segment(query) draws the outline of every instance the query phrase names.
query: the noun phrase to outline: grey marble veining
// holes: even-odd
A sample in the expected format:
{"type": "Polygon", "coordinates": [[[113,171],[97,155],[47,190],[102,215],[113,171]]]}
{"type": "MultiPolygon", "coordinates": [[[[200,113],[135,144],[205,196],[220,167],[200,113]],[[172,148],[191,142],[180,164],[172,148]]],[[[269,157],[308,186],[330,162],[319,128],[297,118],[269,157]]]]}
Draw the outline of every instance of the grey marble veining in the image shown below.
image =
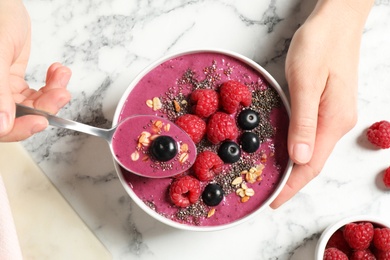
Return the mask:
{"type": "MultiPolygon", "coordinates": [[[[390,3],[386,0],[377,0],[366,26],[362,47],[361,77],[359,95],[359,111],[361,115],[358,125],[338,145],[320,177],[313,181],[288,203],[276,211],[270,209],[246,223],[230,229],[211,233],[192,233],[173,229],[155,221],[134,204],[121,185],[116,174],[109,149],[104,140],[69,131],[51,128],[23,142],[30,154],[76,211],[113,255],[114,259],[178,259],[184,255],[189,259],[198,259],[200,255],[205,255],[207,259],[241,259],[244,251],[247,259],[310,259],[320,233],[327,225],[346,215],[368,212],[390,217],[388,203],[390,194],[378,188],[368,173],[385,167],[390,155],[388,151],[377,153],[364,148],[365,142],[360,136],[371,120],[374,112],[379,119],[389,118],[386,108],[390,94],[388,72],[390,68],[389,27],[390,3]],[[358,201],[345,195],[353,192],[359,189],[358,201]],[[379,85],[376,90],[371,89],[373,85],[379,85]],[[244,238],[245,242],[239,242],[238,238],[244,238]]],[[[26,0],[25,4],[30,12],[33,29],[32,53],[27,75],[28,82],[34,87],[43,86],[47,66],[58,60],[73,69],[73,77],[69,84],[73,99],[58,115],[107,129],[111,125],[116,105],[133,78],[145,67],[161,56],[180,50],[205,47],[230,49],[251,58],[270,71],[287,92],[287,87],[284,75],[284,62],[290,41],[295,31],[305,21],[316,1],[303,0],[233,1],[178,0],[172,1],[102,0],[38,1],[26,0]]]]}

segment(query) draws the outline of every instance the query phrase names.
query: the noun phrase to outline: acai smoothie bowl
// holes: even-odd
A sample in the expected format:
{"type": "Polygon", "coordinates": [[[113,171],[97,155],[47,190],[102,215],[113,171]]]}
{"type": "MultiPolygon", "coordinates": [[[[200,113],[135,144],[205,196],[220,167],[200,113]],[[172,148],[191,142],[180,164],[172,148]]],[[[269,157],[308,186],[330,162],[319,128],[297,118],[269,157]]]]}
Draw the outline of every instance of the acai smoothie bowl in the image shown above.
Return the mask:
{"type": "Polygon", "coordinates": [[[189,156],[196,156],[195,162],[180,173],[172,177],[157,178],[146,178],[124,170],[119,164],[115,165],[120,181],[132,199],[147,213],[161,222],[180,229],[198,231],[214,231],[237,225],[253,217],[272,202],[284,186],[291,172],[292,164],[287,151],[287,137],[290,109],[287,99],[281,88],[271,75],[255,62],[239,54],[227,50],[204,49],[185,51],[167,56],[155,62],[142,71],[129,86],[118,104],[114,118],[114,125],[133,115],[156,115],[180,127],[192,139],[195,149],[189,150],[186,143],[178,144],[179,155],[167,162],[159,163],[152,159],[151,152],[148,148],[155,138],[169,131],[169,125],[154,121],[145,127],[145,131],[141,131],[128,153],[128,159],[143,163],[145,171],[168,171],[172,165],[184,164],[189,156]]]}

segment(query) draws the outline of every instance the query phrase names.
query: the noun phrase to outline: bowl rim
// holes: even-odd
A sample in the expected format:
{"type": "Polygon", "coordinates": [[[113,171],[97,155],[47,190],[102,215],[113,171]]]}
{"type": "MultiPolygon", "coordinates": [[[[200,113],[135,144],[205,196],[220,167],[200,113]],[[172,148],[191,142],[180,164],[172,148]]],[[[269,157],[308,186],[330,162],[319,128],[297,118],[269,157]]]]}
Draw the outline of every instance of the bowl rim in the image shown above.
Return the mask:
{"type": "Polygon", "coordinates": [[[316,245],[315,252],[315,260],[322,260],[326,245],[332,234],[334,233],[340,228],[345,225],[349,223],[356,222],[369,222],[374,223],[379,226],[388,227],[390,228],[390,221],[382,219],[382,218],[377,216],[366,214],[360,214],[362,215],[358,215],[348,216],[332,223],[324,229],[316,245]]]}
{"type": "MultiPolygon", "coordinates": [[[[143,69],[141,71],[130,83],[121,97],[116,107],[113,119],[113,126],[117,123],[122,109],[128,96],[138,82],[148,73],[153,69],[164,62],[177,57],[192,54],[207,52],[226,55],[236,59],[248,65],[262,75],[272,87],[276,90],[280,97],[287,112],[289,119],[291,112],[290,105],[286,95],[281,87],[276,80],[272,77],[270,73],[257,63],[247,57],[233,51],[217,48],[202,48],[198,49],[192,49],[177,51],[173,53],[162,56],[143,69]]],[[[290,175],[293,164],[291,158],[289,158],[282,178],[269,198],[268,197],[259,208],[246,216],[230,223],[216,226],[199,226],[189,225],[171,220],[159,214],[146,205],[135,193],[130,186],[125,180],[118,163],[114,160],[114,164],[116,172],[123,187],[137,205],[150,216],[167,225],[178,229],[190,231],[216,231],[236,226],[254,217],[271,203],[281,191],[285,185],[290,175]]]]}

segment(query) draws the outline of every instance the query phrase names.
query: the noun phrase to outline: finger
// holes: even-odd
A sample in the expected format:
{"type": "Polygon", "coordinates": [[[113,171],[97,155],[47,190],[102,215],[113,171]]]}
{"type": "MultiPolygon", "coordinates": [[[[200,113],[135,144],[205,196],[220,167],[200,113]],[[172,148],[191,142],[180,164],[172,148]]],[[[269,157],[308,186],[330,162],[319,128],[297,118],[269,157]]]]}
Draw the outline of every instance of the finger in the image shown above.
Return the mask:
{"type": "Polygon", "coordinates": [[[310,161],[313,153],[317,129],[318,114],[321,95],[326,84],[326,80],[321,80],[320,76],[322,73],[318,72],[308,76],[304,67],[299,66],[295,71],[290,70],[287,75],[290,92],[291,102],[291,113],[288,137],[288,146],[289,154],[294,163],[299,164],[304,164],[310,161]]]}
{"type": "Polygon", "coordinates": [[[46,84],[42,89],[43,92],[55,88],[66,88],[71,76],[71,71],[68,67],[64,66],[59,63],[53,63],[49,68],[47,72],[46,79],[46,84]]]}
{"type": "Polygon", "coordinates": [[[56,89],[52,89],[48,91],[43,93],[38,91],[34,96],[38,96],[38,94],[40,94],[38,98],[33,102],[33,106],[38,109],[45,111],[52,114],[56,114],[59,110],[60,109],[69,102],[70,98],[70,94],[66,89],[58,88],[56,89]]]}
{"type": "Polygon", "coordinates": [[[5,135],[11,131],[13,125],[14,117],[15,112],[13,107],[14,105],[12,97],[5,89],[0,87],[0,136],[1,136],[5,135]]]}
{"type": "Polygon", "coordinates": [[[71,76],[71,70],[68,68],[58,63],[54,63],[49,69],[48,68],[46,85],[37,92],[32,95],[29,99],[33,101],[33,105],[37,108],[54,114],[58,112],[59,109],[69,102],[70,98],[70,94],[66,88],[71,76]]]}
{"type": "Polygon", "coordinates": [[[63,66],[61,63],[57,62],[55,63],[53,63],[48,69],[46,75],[46,82],[49,82],[54,72],[59,68],[63,66]]]}
{"type": "Polygon", "coordinates": [[[20,20],[20,24],[23,24],[26,13],[21,14],[20,11],[25,12],[23,7],[21,11],[19,8],[14,9],[15,5],[9,5],[11,9],[7,12],[12,15],[7,17],[1,22],[2,26],[0,29],[0,105],[0,136],[3,136],[9,133],[13,127],[15,116],[15,102],[12,95],[10,74],[14,76],[18,74],[24,76],[24,69],[27,63],[29,51],[29,41],[30,37],[28,20],[26,23],[28,26],[17,27],[19,26],[12,24],[12,19],[9,17],[18,17],[20,20]],[[20,40],[13,41],[15,40],[9,30],[10,27],[22,38],[15,37],[20,40]],[[25,66],[18,66],[23,59],[25,62],[25,66]]]}
{"type": "Polygon", "coordinates": [[[270,206],[275,209],[290,199],[300,190],[308,183],[319,174],[321,170],[332,151],[340,136],[336,135],[332,135],[332,131],[325,128],[320,128],[317,137],[315,141],[316,145],[315,146],[313,155],[309,163],[302,165],[294,165],[289,178],[286,184],[279,195],[277,197],[271,204],[270,206]]]}
{"type": "Polygon", "coordinates": [[[12,142],[24,140],[36,133],[42,131],[47,128],[48,124],[48,121],[43,117],[39,116],[35,116],[27,115],[29,116],[25,116],[18,118],[15,119],[12,131],[9,133],[5,135],[0,137],[0,142],[12,142]]]}

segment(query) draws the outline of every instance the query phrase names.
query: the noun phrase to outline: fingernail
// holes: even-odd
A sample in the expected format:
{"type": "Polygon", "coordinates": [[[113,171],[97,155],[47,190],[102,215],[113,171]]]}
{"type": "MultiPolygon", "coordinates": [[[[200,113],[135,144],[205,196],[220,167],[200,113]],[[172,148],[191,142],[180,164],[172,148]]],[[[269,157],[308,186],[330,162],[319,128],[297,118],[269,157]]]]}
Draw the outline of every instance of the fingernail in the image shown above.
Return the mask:
{"type": "Polygon", "coordinates": [[[70,78],[70,74],[68,73],[64,73],[61,78],[60,81],[60,83],[62,87],[66,87],[69,82],[70,78]]]}
{"type": "Polygon", "coordinates": [[[9,127],[9,119],[7,114],[3,112],[0,112],[0,134],[5,134],[9,127]]]}
{"type": "Polygon", "coordinates": [[[293,154],[294,158],[298,163],[302,163],[303,164],[309,162],[311,158],[311,150],[309,146],[309,145],[303,143],[299,143],[294,145],[293,154]]]}

